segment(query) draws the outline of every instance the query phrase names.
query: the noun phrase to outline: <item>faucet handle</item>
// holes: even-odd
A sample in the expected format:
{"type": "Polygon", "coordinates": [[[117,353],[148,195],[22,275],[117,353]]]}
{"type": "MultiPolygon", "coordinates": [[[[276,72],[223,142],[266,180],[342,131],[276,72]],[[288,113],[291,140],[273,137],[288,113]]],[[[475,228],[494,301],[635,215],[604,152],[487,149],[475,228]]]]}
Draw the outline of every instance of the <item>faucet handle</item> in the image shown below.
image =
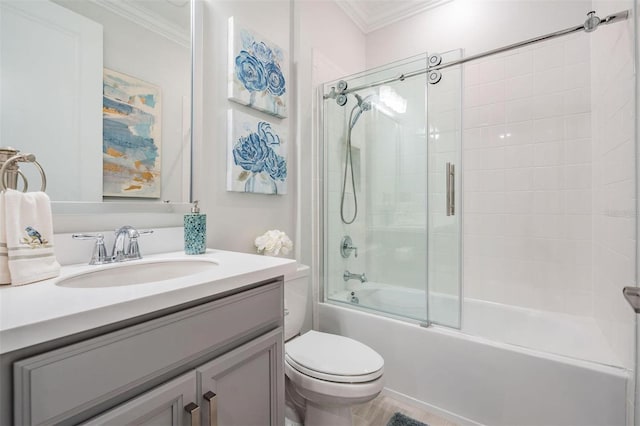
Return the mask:
{"type": "Polygon", "coordinates": [[[98,265],[106,263],[109,263],[111,259],[108,257],[103,234],[97,233],[99,234],[72,234],[72,239],[83,240],[96,240],[93,251],[92,256],[89,263],[91,265],[98,265]]]}
{"type": "Polygon", "coordinates": [[[128,231],[130,239],[127,253],[127,259],[133,260],[142,258],[139,248],[138,239],[139,236],[143,236],[152,234],[155,231],[151,230],[145,230],[139,231],[134,228],[128,231]]]}

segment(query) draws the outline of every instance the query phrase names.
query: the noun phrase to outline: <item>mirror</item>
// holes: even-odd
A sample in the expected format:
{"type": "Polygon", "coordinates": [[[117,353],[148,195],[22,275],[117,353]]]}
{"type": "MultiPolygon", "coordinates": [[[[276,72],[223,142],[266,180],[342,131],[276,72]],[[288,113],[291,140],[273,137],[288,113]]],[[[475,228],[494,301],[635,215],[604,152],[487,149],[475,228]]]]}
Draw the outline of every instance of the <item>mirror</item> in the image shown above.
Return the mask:
{"type": "MultiPolygon", "coordinates": [[[[190,197],[191,151],[191,79],[190,0],[30,0],[1,0],[0,5],[0,63],[1,67],[0,106],[0,144],[35,154],[47,174],[47,192],[53,202],[72,202],[76,209],[84,203],[121,202],[124,213],[129,203],[148,205],[151,211],[166,211],[168,201],[180,203],[188,202],[190,197]],[[103,180],[103,164],[107,174],[129,177],[128,183],[117,181],[107,190],[108,176],[103,180]],[[108,96],[116,90],[121,105],[114,107],[108,96]],[[103,131],[105,140],[115,141],[110,145],[103,143],[103,131]]],[[[31,165],[22,163],[21,170],[29,181],[29,191],[40,187],[39,171],[31,165]]]]}

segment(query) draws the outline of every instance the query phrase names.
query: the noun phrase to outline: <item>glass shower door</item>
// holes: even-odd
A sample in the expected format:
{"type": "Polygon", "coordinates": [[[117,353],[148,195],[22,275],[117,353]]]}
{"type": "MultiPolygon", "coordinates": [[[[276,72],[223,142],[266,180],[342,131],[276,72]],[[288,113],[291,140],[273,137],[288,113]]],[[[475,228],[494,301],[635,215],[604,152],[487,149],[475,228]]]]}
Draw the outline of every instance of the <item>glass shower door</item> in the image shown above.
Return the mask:
{"type": "MultiPolygon", "coordinates": [[[[322,92],[329,95],[324,101],[324,166],[325,170],[324,253],[325,300],[377,312],[386,315],[425,323],[429,323],[429,280],[437,277],[429,270],[438,266],[430,258],[429,249],[434,250],[434,257],[441,259],[443,230],[439,216],[428,204],[438,202],[428,194],[439,185],[433,179],[440,181],[442,176],[429,172],[430,166],[439,171],[439,166],[428,159],[431,154],[428,141],[430,131],[427,122],[427,74],[400,80],[397,76],[425,69],[427,56],[421,55],[363,73],[325,84],[322,92]],[[431,242],[430,232],[435,232],[436,240],[431,242]]],[[[438,314],[436,322],[460,324],[447,318],[459,318],[459,305],[446,315],[438,314]]],[[[434,145],[433,155],[442,160],[440,144],[434,145]]],[[[451,247],[459,248],[459,236],[453,235],[451,247]]],[[[443,115],[434,115],[439,121],[443,115]]]]}

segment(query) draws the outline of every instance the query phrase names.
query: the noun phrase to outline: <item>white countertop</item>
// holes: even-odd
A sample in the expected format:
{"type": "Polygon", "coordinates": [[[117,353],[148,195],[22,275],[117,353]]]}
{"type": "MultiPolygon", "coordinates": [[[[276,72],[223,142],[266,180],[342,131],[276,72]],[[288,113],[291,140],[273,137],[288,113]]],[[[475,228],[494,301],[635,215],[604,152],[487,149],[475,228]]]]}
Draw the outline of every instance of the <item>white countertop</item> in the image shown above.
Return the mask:
{"type": "Polygon", "coordinates": [[[0,286],[0,354],[12,351],[131,318],[202,298],[236,290],[251,284],[283,275],[296,273],[296,260],[209,249],[204,255],[188,256],[181,252],[145,256],[144,260],[122,263],[126,265],[156,259],[191,259],[202,257],[215,260],[219,265],[209,271],[179,278],[149,283],[124,286],[93,288],[72,288],[55,285],[58,281],[70,276],[111,266],[70,265],[62,266],[60,277],[22,286],[0,286]]]}

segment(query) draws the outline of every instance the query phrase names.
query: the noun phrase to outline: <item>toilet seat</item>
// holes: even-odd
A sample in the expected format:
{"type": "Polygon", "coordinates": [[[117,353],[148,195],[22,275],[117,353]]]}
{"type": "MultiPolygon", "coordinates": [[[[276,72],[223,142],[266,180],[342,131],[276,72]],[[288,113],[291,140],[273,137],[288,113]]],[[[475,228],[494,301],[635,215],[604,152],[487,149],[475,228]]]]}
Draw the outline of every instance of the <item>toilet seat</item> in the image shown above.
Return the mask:
{"type": "Polygon", "coordinates": [[[317,379],[338,383],[361,383],[373,381],[381,377],[383,373],[384,360],[379,354],[369,347],[355,340],[342,336],[319,332],[313,330],[285,344],[285,360],[289,366],[301,373],[317,379]]]}

